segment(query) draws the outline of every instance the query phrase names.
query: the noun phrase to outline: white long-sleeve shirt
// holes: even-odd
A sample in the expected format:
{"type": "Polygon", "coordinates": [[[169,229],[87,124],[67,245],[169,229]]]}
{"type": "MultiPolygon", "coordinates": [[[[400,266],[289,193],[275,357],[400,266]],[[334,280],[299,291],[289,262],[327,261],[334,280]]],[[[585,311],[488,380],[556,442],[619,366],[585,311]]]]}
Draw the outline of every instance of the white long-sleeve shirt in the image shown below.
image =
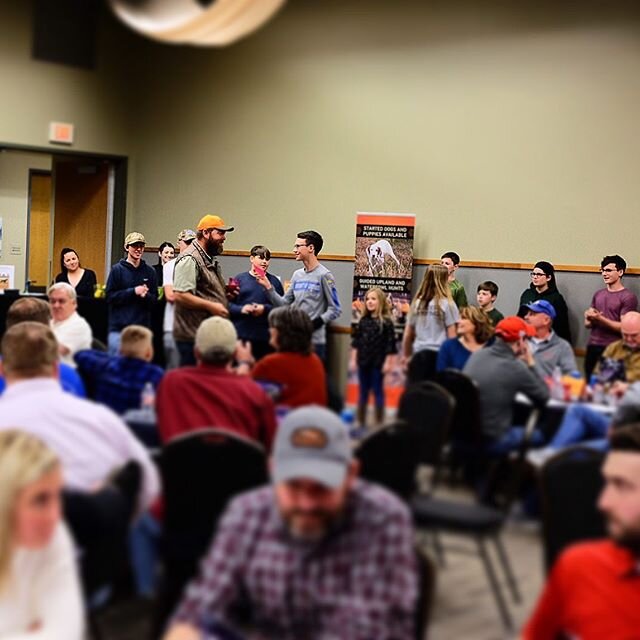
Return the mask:
{"type": "Polygon", "coordinates": [[[140,508],[147,508],[159,494],[160,484],[157,471],[147,451],[118,416],[108,408],[88,400],[78,398],[64,392],[56,379],[40,377],[11,383],[0,398],[0,431],[17,428],[40,438],[57,454],[62,463],[65,487],[82,492],[91,492],[102,486],[112,471],[121,467],[130,460],[138,462],[142,468],[142,484],[140,508]]]}
{"type": "Polygon", "coordinates": [[[90,349],[92,342],[92,331],[90,326],[86,320],[75,311],[69,318],[60,322],[51,321],[51,328],[59,344],[69,349],[69,353],[61,356],[61,361],[71,366],[76,367],[73,357],[75,353],[81,350],[90,349]]]}
{"type": "Polygon", "coordinates": [[[5,589],[0,592],[0,639],[5,640],[83,640],[84,612],[72,541],[65,525],[61,522],[57,527],[48,545],[42,549],[32,550],[18,547],[13,554],[10,578],[5,589]]]}

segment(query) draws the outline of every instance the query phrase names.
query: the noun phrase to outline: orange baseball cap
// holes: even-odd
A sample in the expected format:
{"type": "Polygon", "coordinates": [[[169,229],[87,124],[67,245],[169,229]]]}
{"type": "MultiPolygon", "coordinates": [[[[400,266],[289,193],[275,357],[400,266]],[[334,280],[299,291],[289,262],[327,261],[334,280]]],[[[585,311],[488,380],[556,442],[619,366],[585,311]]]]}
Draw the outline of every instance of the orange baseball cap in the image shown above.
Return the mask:
{"type": "Polygon", "coordinates": [[[535,336],[535,329],[521,318],[517,316],[509,316],[498,322],[495,328],[495,334],[500,337],[506,342],[514,342],[523,337],[531,337],[535,336]]]}
{"type": "Polygon", "coordinates": [[[203,230],[215,228],[221,231],[230,232],[234,231],[234,226],[226,226],[224,221],[220,216],[208,214],[201,218],[197,226],[197,230],[201,231],[203,230]]]}

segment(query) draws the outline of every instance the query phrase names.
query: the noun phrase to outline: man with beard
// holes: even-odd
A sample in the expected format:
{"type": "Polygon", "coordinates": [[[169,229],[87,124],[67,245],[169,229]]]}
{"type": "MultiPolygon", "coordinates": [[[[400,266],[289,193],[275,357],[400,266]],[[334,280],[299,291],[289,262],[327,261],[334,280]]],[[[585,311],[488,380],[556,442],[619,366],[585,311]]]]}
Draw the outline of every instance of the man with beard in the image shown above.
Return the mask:
{"type": "Polygon", "coordinates": [[[610,436],[610,450],[603,467],[605,485],[597,504],[607,519],[609,539],[582,543],[570,547],[557,560],[535,612],[523,632],[524,640],[550,640],[562,636],[584,640],[610,638],[637,638],[640,628],[640,526],[640,422],[615,429],[610,436]]]}
{"type": "Polygon", "coordinates": [[[203,564],[201,577],[188,588],[165,640],[206,640],[236,638],[272,640],[409,640],[415,637],[414,618],[417,595],[417,580],[411,521],[407,507],[385,489],[357,479],[358,463],[353,460],[346,426],[334,412],[312,405],[289,412],[277,431],[271,466],[273,484],[244,494],[232,501],[220,522],[211,548],[203,564]],[[240,608],[245,614],[241,621],[238,615],[240,608]]]}
{"type": "Polygon", "coordinates": [[[211,316],[228,317],[229,313],[225,281],[219,263],[215,257],[223,252],[223,245],[227,232],[233,231],[234,227],[225,225],[224,220],[216,215],[205,215],[198,223],[195,241],[176,258],[174,275],[173,290],[175,297],[174,337],[180,356],[181,366],[196,364],[193,350],[196,331],[203,320],[211,316]]]}

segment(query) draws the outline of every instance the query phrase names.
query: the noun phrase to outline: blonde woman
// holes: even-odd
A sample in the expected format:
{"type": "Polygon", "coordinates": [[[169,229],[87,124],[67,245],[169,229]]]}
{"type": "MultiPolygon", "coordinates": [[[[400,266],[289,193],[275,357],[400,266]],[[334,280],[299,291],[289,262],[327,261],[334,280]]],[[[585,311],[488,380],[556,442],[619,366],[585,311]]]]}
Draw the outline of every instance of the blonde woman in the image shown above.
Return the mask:
{"type": "Polygon", "coordinates": [[[456,325],[459,319],[459,311],[453,300],[448,282],[448,270],[444,265],[434,264],[428,267],[416,296],[411,305],[402,342],[403,361],[406,367],[412,359],[414,361],[409,368],[409,378],[411,382],[429,377],[434,372],[439,348],[447,338],[454,338],[456,334],[456,325]],[[414,358],[417,353],[422,354],[419,359],[414,358]]]}
{"type": "Polygon", "coordinates": [[[83,609],[72,542],[69,534],[60,517],[62,477],[60,464],[54,453],[35,437],[17,430],[0,432],[0,638],[6,640],[81,640],[83,636],[83,609]]]}
{"type": "Polygon", "coordinates": [[[473,306],[466,306],[460,312],[460,319],[457,326],[457,337],[446,340],[441,346],[438,355],[436,369],[440,371],[449,368],[462,370],[472,353],[483,347],[493,335],[493,325],[490,317],[484,310],[473,306]]]}

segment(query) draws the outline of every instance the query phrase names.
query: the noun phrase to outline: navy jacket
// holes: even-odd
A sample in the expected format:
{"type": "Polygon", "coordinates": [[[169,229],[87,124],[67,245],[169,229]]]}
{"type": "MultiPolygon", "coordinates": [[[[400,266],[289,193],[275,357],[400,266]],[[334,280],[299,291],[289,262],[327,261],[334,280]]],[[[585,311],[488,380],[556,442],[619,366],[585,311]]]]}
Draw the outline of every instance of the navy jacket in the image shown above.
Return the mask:
{"type": "MultiPolygon", "coordinates": [[[[229,310],[239,338],[243,340],[254,341],[252,340],[267,342],[269,338],[268,323],[268,315],[273,306],[265,290],[248,271],[235,276],[240,286],[240,291],[236,299],[229,303],[229,310]],[[242,306],[249,303],[264,304],[265,312],[260,316],[254,316],[241,313],[242,306]]],[[[281,296],[284,292],[282,284],[276,276],[267,272],[267,276],[272,286],[281,296]]]]}
{"type": "Polygon", "coordinates": [[[124,259],[122,259],[112,267],[107,281],[106,292],[106,298],[109,309],[108,331],[120,331],[130,324],[138,324],[151,328],[151,309],[157,300],[158,288],[155,270],[143,261],[136,268],[124,259]],[[137,296],[134,289],[145,282],[150,290],[144,298],[137,296]]]}

